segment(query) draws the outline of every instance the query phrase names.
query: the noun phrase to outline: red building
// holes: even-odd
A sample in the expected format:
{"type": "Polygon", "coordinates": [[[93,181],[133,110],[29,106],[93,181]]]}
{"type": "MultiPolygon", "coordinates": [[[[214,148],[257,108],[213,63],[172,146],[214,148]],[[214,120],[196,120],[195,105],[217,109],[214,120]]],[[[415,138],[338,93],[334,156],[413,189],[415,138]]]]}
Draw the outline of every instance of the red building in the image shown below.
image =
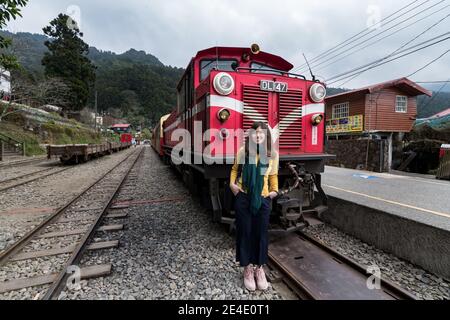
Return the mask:
{"type": "Polygon", "coordinates": [[[327,97],[325,101],[326,105],[326,128],[328,140],[357,139],[363,136],[387,141],[388,155],[388,165],[390,169],[392,163],[393,143],[403,140],[403,134],[411,131],[417,116],[417,96],[422,95],[432,96],[431,92],[420,86],[407,78],[401,78],[361,88],[327,97]]]}
{"type": "Polygon", "coordinates": [[[379,133],[410,132],[417,117],[417,96],[425,94],[431,96],[431,92],[427,90],[406,78],[401,78],[335,95],[326,98],[327,132],[329,136],[355,133],[360,134],[364,132],[379,133]]]}

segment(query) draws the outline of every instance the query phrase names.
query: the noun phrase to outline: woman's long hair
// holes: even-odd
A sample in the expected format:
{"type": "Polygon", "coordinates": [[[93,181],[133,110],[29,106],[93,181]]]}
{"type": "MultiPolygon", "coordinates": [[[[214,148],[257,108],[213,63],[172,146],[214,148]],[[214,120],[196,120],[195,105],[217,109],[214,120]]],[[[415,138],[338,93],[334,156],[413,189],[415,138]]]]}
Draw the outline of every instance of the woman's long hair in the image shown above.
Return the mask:
{"type": "Polygon", "coordinates": [[[257,122],[259,121],[255,122],[254,122],[250,130],[249,129],[249,133],[245,139],[245,163],[249,163],[249,157],[251,153],[256,154],[256,150],[251,150],[250,147],[251,143],[250,142],[252,132],[258,130],[256,129],[261,128],[265,133],[265,140],[263,143],[263,150],[258,150],[266,159],[263,160],[266,160],[272,157],[272,138],[270,130],[267,124],[263,122],[257,122]],[[264,153],[265,150],[265,155],[264,153]]]}

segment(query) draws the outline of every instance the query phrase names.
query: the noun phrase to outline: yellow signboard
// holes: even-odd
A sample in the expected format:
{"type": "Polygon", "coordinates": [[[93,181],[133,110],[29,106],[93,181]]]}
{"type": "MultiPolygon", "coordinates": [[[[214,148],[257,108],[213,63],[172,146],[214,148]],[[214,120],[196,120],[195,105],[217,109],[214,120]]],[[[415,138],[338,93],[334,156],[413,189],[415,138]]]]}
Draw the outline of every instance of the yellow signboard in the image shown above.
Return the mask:
{"type": "Polygon", "coordinates": [[[343,118],[328,120],[326,124],[326,128],[327,134],[344,133],[362,132],[364,125],[363,121],[364,115],[358,115],[356,116],[352,116],[345,118],[343,118]]]}

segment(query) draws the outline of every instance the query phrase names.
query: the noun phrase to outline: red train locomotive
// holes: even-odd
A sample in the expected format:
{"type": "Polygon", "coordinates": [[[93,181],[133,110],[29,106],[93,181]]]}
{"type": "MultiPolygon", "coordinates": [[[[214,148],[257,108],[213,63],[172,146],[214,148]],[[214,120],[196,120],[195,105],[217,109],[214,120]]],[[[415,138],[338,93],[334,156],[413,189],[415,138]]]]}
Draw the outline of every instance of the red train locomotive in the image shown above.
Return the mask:
{"type": "Polygon", "coordinates": [[[190,62],[178,86],[178,106],[164,122],[163,127],[162,154],[166,161],[173,164],[182,174],[185,182],[193,193],[201,196],[213,212],[214,220],[229,223],[233,223],[233,196],[228,186],[231,167],[236,153],[242,144],[242,137],[234,133],[240,130],[248,130],[256,120],[268,123],[272,136],[279,147],[281,196],[274,202],[273,216],[284,230],[296,230],[308,225],[303,216],[307,212],[320,214],[326,208],[326,196],[321,187],[321,174],[324,170],[324,162],[330,155],[324,153],[324,142],[325,130],[324,121],[326,87],[316,80],[307,80],[304,76],[290,73],[294,65],[278,56],[260,51],[256,44],[250,48],[216,47],[200,51],[190,62]],[[177,148],[180,144],[184,147],[181,154],[177,148]]]}
{"type": "Polygon", "coordinates": [[[131,125],[129,124],[116,124],[111,127],[111,128],[116,134],[120,135],[120,142],[125,143],[131,143],[133,139],[133,136],[131,132],[131,125]]]}

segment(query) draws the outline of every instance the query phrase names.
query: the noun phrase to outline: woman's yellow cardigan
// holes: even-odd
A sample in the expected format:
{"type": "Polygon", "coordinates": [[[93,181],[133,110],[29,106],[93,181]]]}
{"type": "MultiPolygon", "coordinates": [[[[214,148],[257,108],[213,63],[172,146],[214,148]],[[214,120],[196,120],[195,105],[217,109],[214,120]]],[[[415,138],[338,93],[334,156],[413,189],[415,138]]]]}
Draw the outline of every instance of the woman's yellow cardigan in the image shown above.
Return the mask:
{"type": "MultiPolygon", "coordinates": [[[[272,156],[269,161],[268,169],[264,178],[264,183],[262,191],[262,196],[266,198],[269,196],[270,192],[279,192],[278,179],[279,157],[277,152],[273,152],[272,156]]],[[[236,183],[239,188],[243,189],[242,184],[242,175],[239,179],[239,181],[236,181],[238,177],[239,164],[243,164],[245,155],[245,149],[241,148],[238,153],[231,171],[230,181],[230,185],[236,183]]],[[[256,164],[260,160],[258,155],[256,158],[256,164]]]]}

